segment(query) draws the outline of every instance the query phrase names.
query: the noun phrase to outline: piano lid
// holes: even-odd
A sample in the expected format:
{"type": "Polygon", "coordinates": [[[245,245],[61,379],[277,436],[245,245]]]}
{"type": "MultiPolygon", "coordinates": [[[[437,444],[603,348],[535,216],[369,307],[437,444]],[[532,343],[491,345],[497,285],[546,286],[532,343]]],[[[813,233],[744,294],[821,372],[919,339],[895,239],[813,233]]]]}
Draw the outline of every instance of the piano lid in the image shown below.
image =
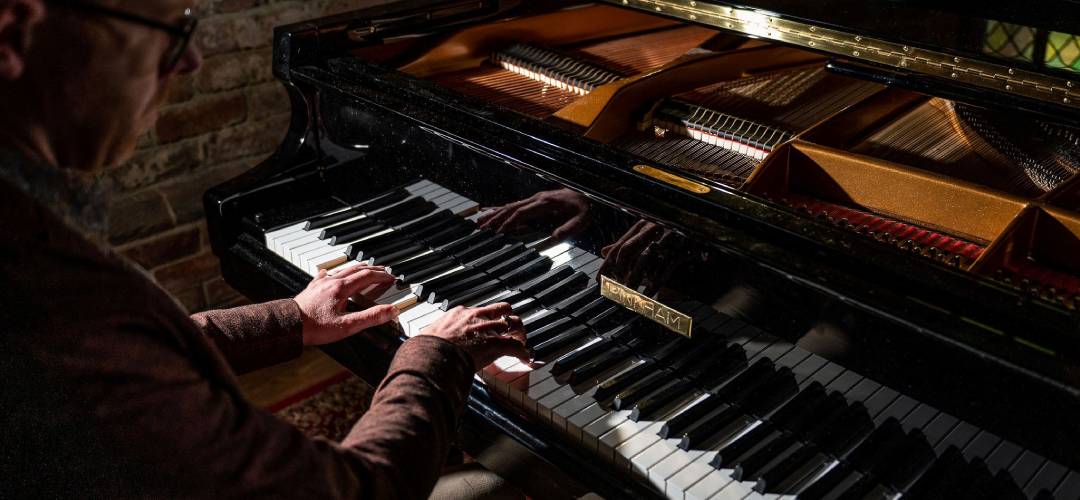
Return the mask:
{"type": "Polygon", "coordinates": [[[692,0],[605,0],[612,3],[708,25],[753,37],[773,40],[834,55],[868,68],[868,74],[884,81],[979,104],[1018,107],[1079,121],[1080,113],[1080,2],[1069,0],[1000,3],[991,1],[974,8],[920,0],[831,0],[827,2],[808,2],[804,0],[742,0],[735,2],[692,0]]]}

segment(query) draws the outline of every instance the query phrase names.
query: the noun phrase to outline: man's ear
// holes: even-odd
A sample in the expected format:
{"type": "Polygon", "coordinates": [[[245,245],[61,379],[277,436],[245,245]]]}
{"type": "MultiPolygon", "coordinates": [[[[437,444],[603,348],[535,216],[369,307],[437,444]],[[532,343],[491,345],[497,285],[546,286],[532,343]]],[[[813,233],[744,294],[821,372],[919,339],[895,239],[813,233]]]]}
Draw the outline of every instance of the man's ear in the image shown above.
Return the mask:
{"type": "Polygon", "coordinates": [[[14,81],[22,75],[31,41],[31,34],[34,26],[44,17],[45,9],[43,0],[0,0],[0,81],[14,81]]]}

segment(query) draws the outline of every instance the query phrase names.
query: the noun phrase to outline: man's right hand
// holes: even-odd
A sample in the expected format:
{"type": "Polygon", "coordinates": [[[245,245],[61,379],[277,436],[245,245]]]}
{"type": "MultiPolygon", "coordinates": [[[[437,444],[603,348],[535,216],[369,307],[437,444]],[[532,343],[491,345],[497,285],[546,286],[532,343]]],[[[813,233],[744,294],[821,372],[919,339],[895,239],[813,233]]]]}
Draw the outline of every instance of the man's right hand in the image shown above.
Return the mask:
{"type": "Polygon", "coordinates": [[[429,335],[442,338],[462,348],[472,357],[475,369],[479,370],[503,356],[517,357],[526,363],[530,361],[530,355],[525,347],[526,337],[525,330],[520,318],[514,315],[509,303],[497,303],[479,308],[466,308],[459,306],[450,310],[430,326],[422,331],[421,335],[429,335]]]}

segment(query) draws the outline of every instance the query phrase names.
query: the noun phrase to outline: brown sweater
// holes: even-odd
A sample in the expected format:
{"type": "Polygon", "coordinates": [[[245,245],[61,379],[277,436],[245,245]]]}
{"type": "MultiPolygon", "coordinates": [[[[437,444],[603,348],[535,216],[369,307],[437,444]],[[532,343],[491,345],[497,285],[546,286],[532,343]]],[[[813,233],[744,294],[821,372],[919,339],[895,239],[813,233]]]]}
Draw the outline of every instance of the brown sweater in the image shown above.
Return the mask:
{"type": "Polygon", "coordinates": [[[299,309],[291,299],[189,317],[163,290],[121,258],[96,243],[20,189],[0,180],[0,377],[0,497],[305,497],[424,498],[435,483],[466,397],[473,370],[471,359],[460,349],[434,336],[410,339],[399,350],[369,409],[342,444],[305,438],[299,431],[243,399],[229,365],[249,370],[298,355],[301,348],[299,309]]]}

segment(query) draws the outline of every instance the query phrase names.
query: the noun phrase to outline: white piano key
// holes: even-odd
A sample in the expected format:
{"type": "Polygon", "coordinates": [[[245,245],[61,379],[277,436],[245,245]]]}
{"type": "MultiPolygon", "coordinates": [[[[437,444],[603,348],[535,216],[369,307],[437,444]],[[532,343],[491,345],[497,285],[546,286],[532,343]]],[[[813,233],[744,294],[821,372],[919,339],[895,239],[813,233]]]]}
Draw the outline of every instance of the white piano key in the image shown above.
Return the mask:
{"type": "Polygon", "coordinates": [[[674,439],[659,439],[644,450],[638,453],[630,458],[630,467],[638,476],[647,477],[650,469],[651,469],[673,453],[679,452],[686,453],[686,452],[678,448],[678,440],[674,439]]]}
{"type": "Polygon", "coordinates": [[[710,451],[702,454],[688,463],[677,472],[667,479],[665,486],[665,494],[670,498],[684,498],[686,493],[689,489],[711,473],[717,470],[710,463],[716,455],[716,451],[710,451]]]}
{"type": "Polygon", "coordinates": [[[593,403],[567,419],[567,433],[577,441],[581,442],[585,439],[584,428],[599,419],[611,413],[613,413],[597,403],[593,403]]]}
{"type": "Polygon", "coordinates": [[[649,424],[648,422],[636,422],[626,419],[607,431],[597,437],[597,452],[608,460],[616,464],[618,457],[616,450],[618,446],[643,432],[649,424]]]}
{"type": "Polygon", "coordinates": [[[1013,442],[1004,440],[984,459],[989,470],[993,473],[1003,469],[1007,469],[1020,455],[1024,450],[1013,442]]]}
{"type": "MultiPolygon", "coordinates": [[[[687,500],[706,500],[714,497],[714,495],[719,495],[731,485],[736,483],[731,477],[728,471],[723,469],[719,470],[714,469],[702,477],[687,489],[685,490],[684,497],[687,500]]],[[[743,491],[741,496],[735,496],[740,491],[737,487],[729,494],[720,498],[735,498],[740,499],[748,494],[749,490],[743,491]]]]}
{"type": "Polygon", "coordinates": [[[646,422],[648,425],[642,428],[640,432],[618,444],[615,448],[615,452],[616,462],[619,467],[632,468],[633,463],[633,459],[653,446],[658,444],[661,440],[658,434],[663,424],[662,422],[646,422]]]}
{"type": "Polygon", "coordinates": [[[1073,471],[1068,474],[1057,486],[1053,492],[1055,496],[1055,498],[1063,500],[1071,500],[1080,499],[1080,472],[1073,471]]]}
{"type": "Polygon", "coordinates": [[[1025,450],[1009,467],[1007,470],[1013,477],[1018,485],[1022,488],[1026,487],[1028,482],[1043,465],[1046,461],[1045,458],[1029,450],[1025,450]]]}

